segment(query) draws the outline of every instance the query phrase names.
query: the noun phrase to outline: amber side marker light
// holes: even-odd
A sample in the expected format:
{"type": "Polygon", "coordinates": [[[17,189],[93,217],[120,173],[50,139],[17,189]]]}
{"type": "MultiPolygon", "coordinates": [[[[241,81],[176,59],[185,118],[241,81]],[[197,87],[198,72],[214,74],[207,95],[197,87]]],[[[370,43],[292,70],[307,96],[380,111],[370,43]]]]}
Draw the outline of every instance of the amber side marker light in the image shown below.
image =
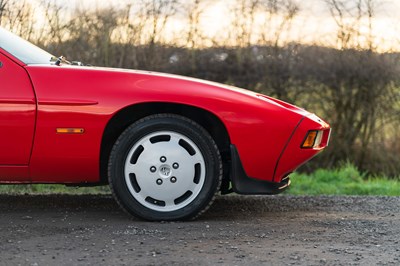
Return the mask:
{"type": "MultiPolygon", "coordinates": [[[[322,131],[320,134],[318,130],[312,130],[307,133],[306,137],[301,146],[301,148],[312,148],[320,144],[320,143],[316,143],[316,142],[318,135],[321,135],[322,131]]],[[[321,137],[320,137],[317,139],[321,139],[321,137]]],[[[320,140],[318,141],[320,142],[320,140]]]]}
{"type": "Polygon", "coordinates": [[[82,128],[57,128],[56,131],[58,134],[82,134],[84,133],[84,129],[82,128]]]}

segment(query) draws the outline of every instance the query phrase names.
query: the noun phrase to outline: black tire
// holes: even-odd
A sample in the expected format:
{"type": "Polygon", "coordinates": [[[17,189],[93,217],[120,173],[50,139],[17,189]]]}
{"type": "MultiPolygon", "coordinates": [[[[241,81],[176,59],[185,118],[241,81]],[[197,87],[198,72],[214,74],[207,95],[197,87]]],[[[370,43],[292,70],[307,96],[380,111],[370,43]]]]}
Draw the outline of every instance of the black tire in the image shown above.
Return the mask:
{"type": "Polygon", "coordinates": [[[158,114],[146,117],[130,125],[120,136],[114,145],[109,158],[108,175],[110,187],[115,199],[124,210],[137,217],[152,221],[183,220],[194,219],[207,210],[213,201],[216,193],[220,190],[222,175],[222,165],[220,153],[213,139],[203,127],[191,120],[184,117],[172,114],[158,114]]]}

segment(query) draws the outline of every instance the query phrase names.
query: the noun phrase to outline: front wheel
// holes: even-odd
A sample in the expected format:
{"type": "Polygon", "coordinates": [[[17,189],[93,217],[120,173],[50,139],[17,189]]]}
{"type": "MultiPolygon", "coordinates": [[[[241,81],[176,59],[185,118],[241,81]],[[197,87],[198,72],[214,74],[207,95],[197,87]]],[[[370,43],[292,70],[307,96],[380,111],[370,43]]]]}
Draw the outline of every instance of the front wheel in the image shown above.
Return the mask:
{"type": "Polygon", "coordinates": [[[112,150],[109,161],[109,183],[114,196],[123,209],[129,213],[148,220],[181,220],[195,218],[206,210],[211,204],[217,191],[220,187],[222,175],[222,166],[220,154],[214,141],[204,128],[193,121],[181,116],[169,114],[160,114],[146,117],[134,123],[123,132],[116,142],[112,150]]]}

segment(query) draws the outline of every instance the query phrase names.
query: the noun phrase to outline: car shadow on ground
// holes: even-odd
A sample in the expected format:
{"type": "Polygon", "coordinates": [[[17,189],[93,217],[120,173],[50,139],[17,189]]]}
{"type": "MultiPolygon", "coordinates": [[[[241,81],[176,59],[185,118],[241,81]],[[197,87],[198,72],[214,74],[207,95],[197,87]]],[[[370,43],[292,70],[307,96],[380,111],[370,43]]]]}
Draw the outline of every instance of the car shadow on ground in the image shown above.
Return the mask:
{"type": "MultiPolygon", "coordinates": [[[[294,196],[254,196],[232,195],[217,196],[209,210],[197,219],[202,221],[207,220],[235,220],[248,219],[249,216],[254,217],[286,215],[290,213],[307,212],[311,212],[328,208],[335,205],[332,198],[327,197],[322,200],[314,197],[294,196]]],[[[92,212],[103,213],[103,216],[115,219],[130,219],[119,207],[111,195],[73,195],[51,194],[49,195],[0,195],[0,209],[3,214],[8,212],[15,213],[32,212],[39,213],[42,211],[48,213],[64,213],[62,212],[76,213],[83,212],[88,213],[92,212]]]]}

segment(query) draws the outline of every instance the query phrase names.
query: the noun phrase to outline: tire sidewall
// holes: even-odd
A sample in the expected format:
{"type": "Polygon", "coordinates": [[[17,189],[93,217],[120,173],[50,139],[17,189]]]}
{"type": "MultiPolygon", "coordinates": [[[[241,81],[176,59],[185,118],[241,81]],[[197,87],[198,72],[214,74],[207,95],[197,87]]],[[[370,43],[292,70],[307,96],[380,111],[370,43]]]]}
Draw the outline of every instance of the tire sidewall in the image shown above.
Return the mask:
{"type": "Polygon", "coordinates": [[[183,220],[195,217],[207,208],[220,186],[220,169],[221,161],[219,153],[213,140],[207,132],[202,127],[190,120],[176,115],[156,115],[142,119],[128,127],[121,135],[115,144],[110,156],[109,169],[109,181],[114,195],[125,210],[131,214],[149,220],[183,220]],[[124,168],[126,159],[131,149],[139,140],[148,135],[158,131],[172,131],[184,135],[195,143],[201,152],[205,162],[205,179],[202,187],[198,195],[187,205],[180,209],[167,212],[163,212],[149,209],[138,202],[129,190],[125,180],[124,168]]]}

